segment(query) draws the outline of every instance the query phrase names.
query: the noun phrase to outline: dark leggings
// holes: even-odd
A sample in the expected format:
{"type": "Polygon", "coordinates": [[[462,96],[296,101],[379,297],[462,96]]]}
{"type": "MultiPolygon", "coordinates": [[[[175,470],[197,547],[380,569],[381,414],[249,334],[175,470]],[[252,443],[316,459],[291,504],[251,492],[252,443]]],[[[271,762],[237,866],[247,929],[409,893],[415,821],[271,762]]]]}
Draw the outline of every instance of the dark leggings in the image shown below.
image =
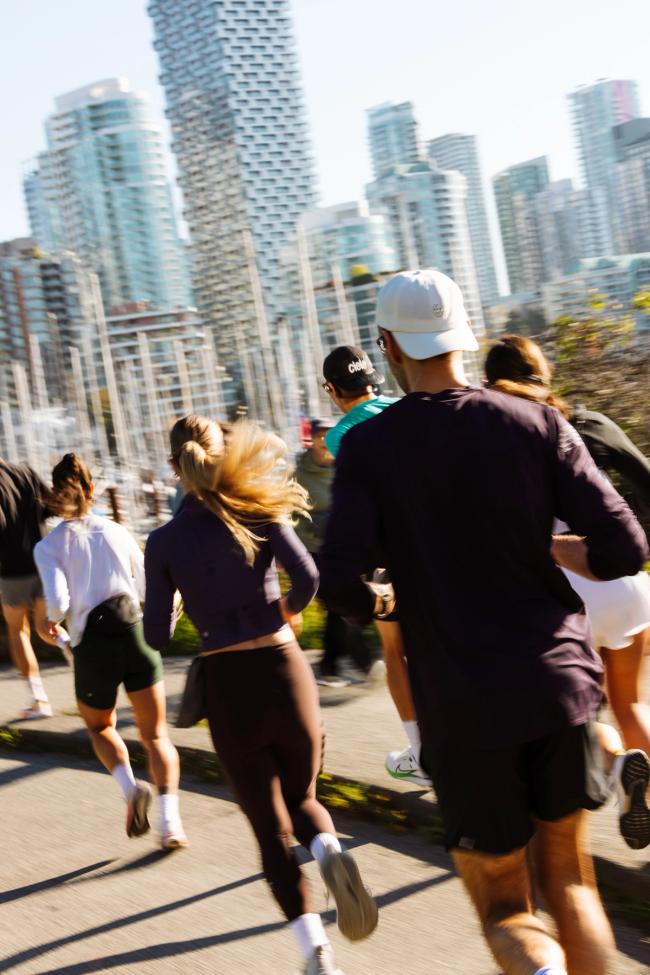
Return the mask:
{"type": "Polygon", "coordinates": [[[264,874],[281,908],[289,921],[311,911],[307,886],[290,845],[291,834],[307,849],[318,832],[334,833],[334,827],[330,815],[316,799],[316,778],[320,769],[323,738],[317,689],[311,669],[297,643],[291,642],[283,646],[215,654],[206,658],[206,695],[208,719],[213,742],[223,768],[233,787],[240,805],[250,822],[260,847],[264,874]]]}

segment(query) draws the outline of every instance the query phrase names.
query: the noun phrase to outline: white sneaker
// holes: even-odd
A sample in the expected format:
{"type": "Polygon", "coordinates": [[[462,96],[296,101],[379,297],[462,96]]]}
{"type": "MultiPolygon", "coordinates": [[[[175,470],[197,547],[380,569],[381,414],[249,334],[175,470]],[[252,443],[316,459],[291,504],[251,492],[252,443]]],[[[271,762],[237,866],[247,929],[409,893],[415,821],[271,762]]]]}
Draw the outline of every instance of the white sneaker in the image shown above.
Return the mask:
{"type": "Polygon", "coordinates": [[[432,788],[432,782],[421,767],[416,759],[411,746],[402,751],[393,751],[388,754],[385,761],[385,767],[388,773],[393,777],[402,781],[413,782],[426,788],[432,788]]]}
{"type": "Polygon", "coordinates": [[[174,828],[168,827],[162,830],[160,842],[162,850],[169,851],[188,848],[189,842],[182,826],[178,826],[174,828]]]}
{"type": "Polygon", "coordinates": [[[19,720],[37,720],[45,718],[49,718],[53,716],[52,708],[49,702],[39,701],[34,700],[32,704],[23,709],[20,714],[19,720]]]}
{"type": "Polygon", "coordinates": [[[318,947],[305,967],[305,975],[345,975],[336,965],[334,958],[332,949],[330,945],[318,947]]]}
{"type": "Polygon", "coordinates": [[[316,678],[316,682],[320,685],[335,688],[341,688],[348,687],[351,682],[349,679],[336,675],[319,674],[316,678]]]}
{"type": "MultiPolygon", "coordinates": [[[[365,939],[376,929],[378,921],[378,907],[370,891],[364,884],[355,860],[348,851],[336,851],[329,848],[319,866],[321,875],[328,890],[332,895],[336,906],[338,927],[344,937],[353,942],[365,939]]],[[[329,975],[330,969],[314,967],[313,972],[329,975]]],[[[332,975],[337,975],[332,963],[332,975]]]]}

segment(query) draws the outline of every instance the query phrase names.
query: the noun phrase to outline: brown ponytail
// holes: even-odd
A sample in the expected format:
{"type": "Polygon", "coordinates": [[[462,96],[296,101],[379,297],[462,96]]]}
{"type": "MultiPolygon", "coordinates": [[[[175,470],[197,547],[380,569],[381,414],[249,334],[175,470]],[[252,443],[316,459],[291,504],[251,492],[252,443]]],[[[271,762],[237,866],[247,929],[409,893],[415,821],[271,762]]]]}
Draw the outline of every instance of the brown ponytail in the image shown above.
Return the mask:
{"type": "Polygon", "coordinates": [[[47,500],[47,506],[56,514],[63,518],[73,518],[82,517],[90,511],[93,501],[93,488],[92,477],[86,464],[73,453],[67,453],[52,471],[52,480],[53,488],[47,500]]]}
{"type": "Polygon", "coordinates": [[[497,391],[553,406],[566,417],[570,416],[570,407],[552,392],[551,385],[553,370],[539,345],[530,339],[515,335],[505,335],[490,348],[485,361],[485,372],[488,385],[497,391]]]}

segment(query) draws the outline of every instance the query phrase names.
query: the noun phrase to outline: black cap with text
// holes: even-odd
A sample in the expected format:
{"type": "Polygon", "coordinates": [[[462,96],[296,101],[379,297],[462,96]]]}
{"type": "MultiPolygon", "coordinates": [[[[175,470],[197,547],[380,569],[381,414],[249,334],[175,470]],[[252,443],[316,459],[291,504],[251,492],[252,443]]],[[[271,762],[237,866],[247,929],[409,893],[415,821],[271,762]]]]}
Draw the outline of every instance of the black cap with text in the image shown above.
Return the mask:
{"type": "Polygon", "coordinates": [[[368,355],[358,348],[353,346],[339,346],[328,354],[323,363],[323,372],[325,380],[333,386],[347,391],[362,390],[370,386],[380,386],[384,381],[384,377],[376,371],[368,355]]]}

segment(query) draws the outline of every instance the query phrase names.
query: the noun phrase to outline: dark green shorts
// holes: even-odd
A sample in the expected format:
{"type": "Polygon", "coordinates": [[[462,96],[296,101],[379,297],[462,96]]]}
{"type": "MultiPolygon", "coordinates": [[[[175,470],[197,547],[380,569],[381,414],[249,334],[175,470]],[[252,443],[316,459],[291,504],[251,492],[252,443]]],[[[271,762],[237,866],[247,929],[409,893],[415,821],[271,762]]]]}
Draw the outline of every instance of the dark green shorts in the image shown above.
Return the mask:
{"type": "Polygon", "coordinates": [[[123,683],[127,692],[136,692],[150,687],[162,679],[163,669],[160,653],[148,646],[144,639],[142,623],[138,622],[118,635],[109,636],[100,634],[84,635],[80,644],[73,648],[76,698],[83,704],[101,710],[111,709],[115,706],[119,685],[123,683]]]}

